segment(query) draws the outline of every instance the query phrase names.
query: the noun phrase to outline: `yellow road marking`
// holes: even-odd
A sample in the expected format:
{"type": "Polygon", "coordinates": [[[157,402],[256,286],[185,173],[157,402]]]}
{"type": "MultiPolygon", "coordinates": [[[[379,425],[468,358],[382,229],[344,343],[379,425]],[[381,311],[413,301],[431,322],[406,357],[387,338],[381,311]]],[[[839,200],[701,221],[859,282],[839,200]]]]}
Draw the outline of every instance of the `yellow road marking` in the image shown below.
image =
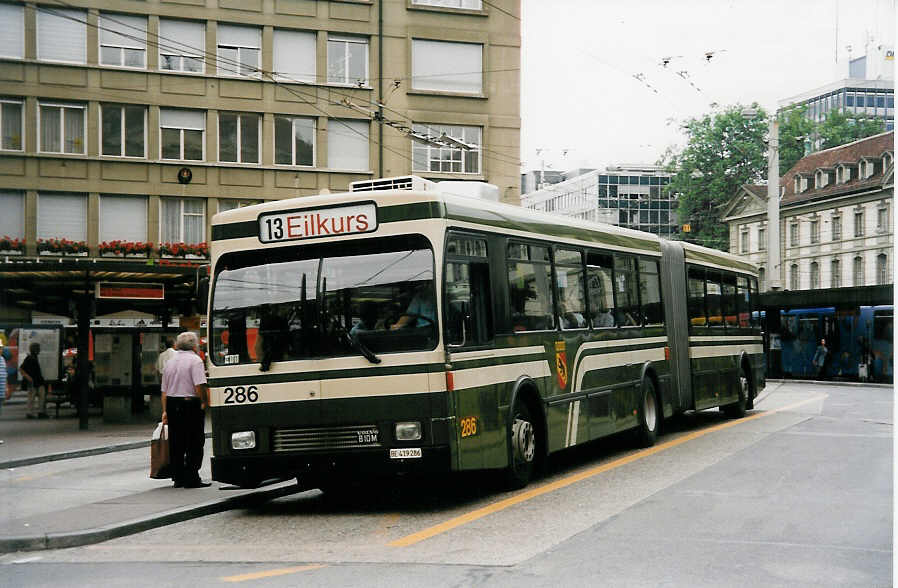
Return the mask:
{"type": "Polygon", "coordinates": [[[220,578],[223,582],[239,582],[279,576],[291,574],[304,571],[308,571],[327,567],[323,563],[303,566],[293,567],[270,570],[259,572],[224,577],[220,578]]]}
{"type": "Polygon", "coordinates": [[[787,411],[820,399],[823,397],[816,397],[777,409],[761,412],[739,419],[729,421],[698,431],[683,436],[602,465],[582,471],[464,514],[396,540],[387,545],[394,547],[407,547],[466,524],[521,503],[546,494],[608,471],[683,444],[711,433],[732,427],[742,423],[781,412],[787,411]]]}

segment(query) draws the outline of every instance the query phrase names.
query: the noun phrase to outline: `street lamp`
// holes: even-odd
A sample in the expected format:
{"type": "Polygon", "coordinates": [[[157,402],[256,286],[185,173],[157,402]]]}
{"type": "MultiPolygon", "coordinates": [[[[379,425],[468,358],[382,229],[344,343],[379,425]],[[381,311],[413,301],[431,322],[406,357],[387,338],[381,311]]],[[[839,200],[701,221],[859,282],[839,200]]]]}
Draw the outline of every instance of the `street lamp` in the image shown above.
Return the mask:
{"type": "MultiPolygon", "coordinates": [[[[781,269],[780,250],[780,212],[779,157],[778,122],[775,112],[770,118],[769,127],[768,161],[767,209],[768,239],[768,286],[770,290],[781,290],[780,273],[781,269]]],[[[743,109],[741,115],[748,120],[754,119],[758,114],[757,110],[751,107],[743,109]]]]}

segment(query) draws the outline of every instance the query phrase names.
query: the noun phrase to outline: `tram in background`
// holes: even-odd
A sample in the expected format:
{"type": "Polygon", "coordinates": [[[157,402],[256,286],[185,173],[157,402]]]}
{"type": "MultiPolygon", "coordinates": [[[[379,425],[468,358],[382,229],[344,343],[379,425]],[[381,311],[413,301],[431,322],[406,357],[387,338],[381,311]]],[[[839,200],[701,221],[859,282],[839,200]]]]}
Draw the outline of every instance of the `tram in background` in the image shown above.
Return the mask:
{"type": "Polygon", "coordinates": [[[503,469],[510,486],[522,487],[553,452],[629,430],[643,447],[653,444],[664,419],[681,412],[719,407],[731,417],[741,417],[765,384],[764,354],[757,311],[757,274],[754,266],[728,254],[627,229],[540,213],[456,192],[479,185],[437,184],[413,176],[355,183],[352,192],[271,202],[220,213],[213,218],[209,338],[214,480],[245,486],[296,476],[302,486],[339,490],[353,479],[394,474],[503,469]]]}
{"type": "Polygon", "coordinates": [[[830,352],[828,361],[825,367],[824,377],[833,378],[858,379],[864,381],[893,382],[893,305],[876,306],[862,306],[852,309],[838,309],[831,307],[796,309],[781,312],[781,324],[782,366],[784,374],[789,377],[808,378],[817,376],[811,361],[821,339],[825,339],[830,352]]]}

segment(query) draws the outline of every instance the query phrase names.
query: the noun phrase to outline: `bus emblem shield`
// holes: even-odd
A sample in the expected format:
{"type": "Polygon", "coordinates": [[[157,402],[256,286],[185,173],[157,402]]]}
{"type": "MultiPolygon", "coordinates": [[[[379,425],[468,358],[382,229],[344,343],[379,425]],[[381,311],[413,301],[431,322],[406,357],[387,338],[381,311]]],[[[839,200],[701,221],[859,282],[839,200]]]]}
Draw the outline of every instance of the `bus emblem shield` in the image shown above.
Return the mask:
{"type": "Polygon", "coordinates": [[[568,367],[566,353],[564,350],[556,351],[555,361],[559,387],[564,390],[567,386],[568,380],[568,367]]]}

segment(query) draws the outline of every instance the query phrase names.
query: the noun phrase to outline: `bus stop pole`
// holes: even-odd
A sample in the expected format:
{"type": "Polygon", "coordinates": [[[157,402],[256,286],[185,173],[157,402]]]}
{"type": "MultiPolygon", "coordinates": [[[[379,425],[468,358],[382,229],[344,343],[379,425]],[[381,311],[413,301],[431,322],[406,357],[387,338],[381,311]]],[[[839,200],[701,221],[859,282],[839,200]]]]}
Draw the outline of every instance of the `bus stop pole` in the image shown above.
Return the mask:
{"type": "Polygon", "coordinates": [[[79,298],[78,321],[78,352],[77,356],[78,366],[79,405],[78,409],[79,417],[79,431],[88,429],[90,364],[89,352],[90,342],[91,299],[90,284],[86,280],[85,285],[85,293],[79,298]]]}

